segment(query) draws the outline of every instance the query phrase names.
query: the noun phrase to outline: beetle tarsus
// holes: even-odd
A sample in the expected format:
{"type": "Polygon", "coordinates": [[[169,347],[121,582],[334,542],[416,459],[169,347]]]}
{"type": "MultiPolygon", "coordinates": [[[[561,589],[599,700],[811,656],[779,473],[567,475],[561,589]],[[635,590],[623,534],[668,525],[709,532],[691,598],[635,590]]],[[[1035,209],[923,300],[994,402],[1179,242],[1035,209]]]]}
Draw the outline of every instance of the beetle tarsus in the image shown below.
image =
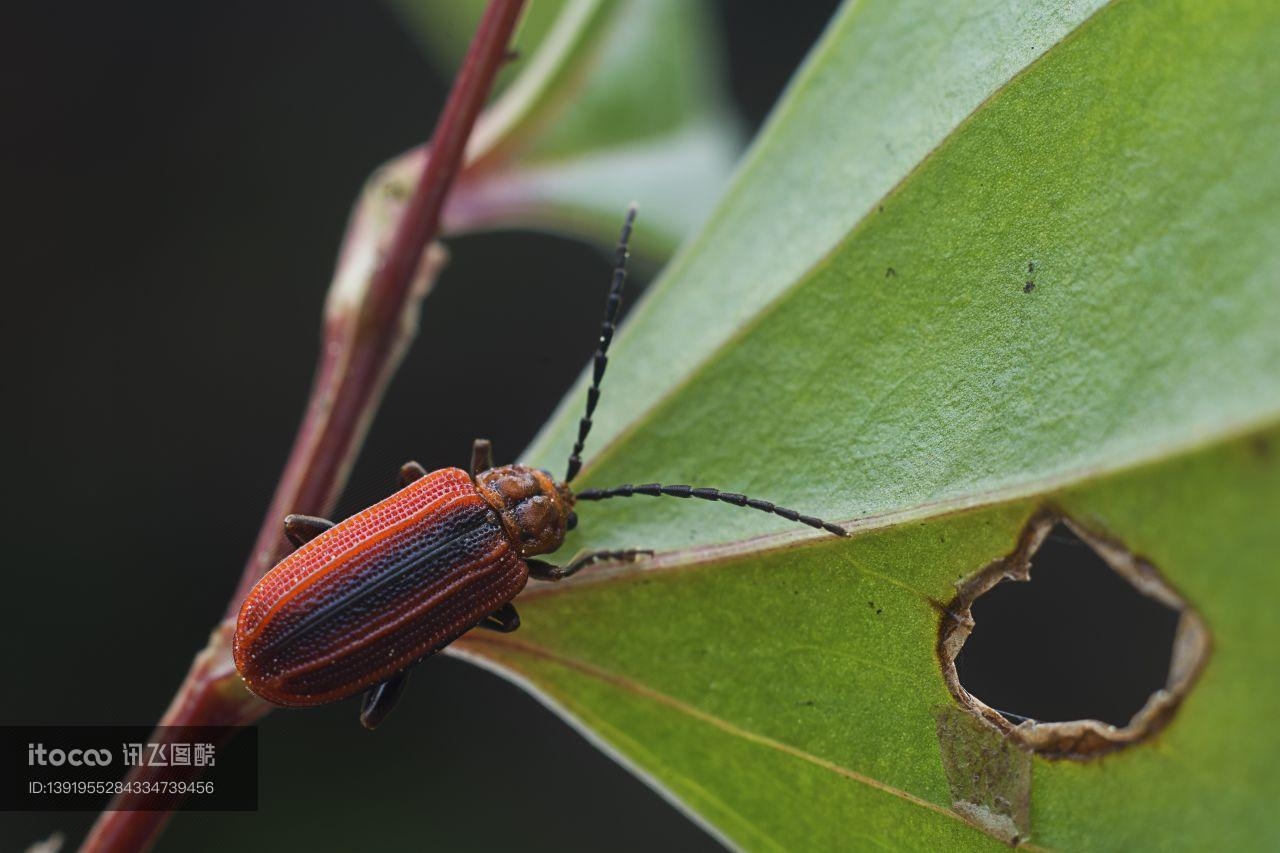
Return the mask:
{"type": "Polygon", "coordinates": [[[494,467],[491,440],[478,438],[473,441],[471,460],[471,473],[473,478],[481,473],[494,467]]]}
{"type": "Polygon", "coordinates": [[[427,471],[420,463],[411,460],[402,465],[399,472],[399,483],[402,488],[427,475],[427,471]]]}
{"type": "Polygon", "coordinates": [[[284,520],[284,529],[286,536],[295,547],[300,547],[336,525],[333,521],[322,518],[298,514],[289,514],[284,520]]]}
{"type": "Polygon", "coordinates": [[[372,731],[384,720],[402,696],[408,675],[406,670],[377,685],[365,693],[360,713],[360,722],[363,727],[372,731]]]}
{"type": "Polygon", "coordinates": [[[520,627],[520,617],[513,604],[507,603],[480,622],[477,627],[501,633],[512,633],[520,627]]]}
{"type": "Polygon", "coordinates": [[[642,556],[650,556],[655,552],[645,549],[625,549],[623,550],[603,550],[590,552],[574,560],[566,566],[558,566],[538,560],[527,560],[530,574],[537,579],[549,581],[558,581],[571,576],[580,570],[592,564],[606,560],[632,562],[642,556]]]}

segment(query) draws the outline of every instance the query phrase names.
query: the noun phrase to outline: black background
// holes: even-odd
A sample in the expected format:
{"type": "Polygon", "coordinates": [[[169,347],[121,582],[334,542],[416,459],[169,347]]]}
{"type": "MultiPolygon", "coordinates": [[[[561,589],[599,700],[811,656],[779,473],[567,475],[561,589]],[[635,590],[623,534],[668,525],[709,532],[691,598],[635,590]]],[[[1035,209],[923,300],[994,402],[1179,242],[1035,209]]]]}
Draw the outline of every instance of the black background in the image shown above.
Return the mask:
{"type": "MultiPolygon", "coordinates": [[[[428,136],[447,85],[385,6],[371,2],[78,3],[5,4],[3,33],[3,310],[6,560],[0,607],[5,669],[0,722],[15,724],[147,724],[158,717],[225,605],[276,481],[304,403],[314,363],[321,306],[349,206],[371,168],[428,136]]],[[[718,849],[716,843],[519,690],[465,664],[440,658],[425,665],[395,716],[373,737],[359,728],[353,703],[268,716],[261,730],[261,810],[256,814],[178,814],[159,850],[287,849],[718,849]]],[[[339,510],[342,515],[387,494],[400,463],[413,456],[431,468],[465,462],[473,436],[490,435],[504,461],[522,450],[589,357],[608,260],[595,248],[537,235],[501,234],[450,241],[452,262],[426,306],[418,340],[390,390],[339,510]],[[538,339],[537,355],[487,352],[475,338],[483,329],[501,340],[538,339]],[[509,380],[499,389],[483,381],[500,362],[509,380]]],[[[760,0],[719,4],[734,98],[751,127],[759,123],[828,17],[834,2],[779,5],[760,0]]],[[[93,815],[2,814],[0,848],[12,851],[59,828],[75,843],[93,815]]]]}

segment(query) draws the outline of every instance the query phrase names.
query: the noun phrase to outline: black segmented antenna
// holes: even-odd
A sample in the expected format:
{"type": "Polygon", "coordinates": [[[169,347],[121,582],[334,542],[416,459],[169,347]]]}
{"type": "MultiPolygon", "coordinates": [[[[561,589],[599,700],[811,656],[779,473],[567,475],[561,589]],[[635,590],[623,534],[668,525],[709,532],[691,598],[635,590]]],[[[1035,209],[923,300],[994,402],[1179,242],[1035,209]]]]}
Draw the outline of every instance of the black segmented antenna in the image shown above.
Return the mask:
{"type": "Polygon", "coordinates": [[[767,501],[750,498],[742,494],[725,492],[712,488],[697,488],[686,485],[662,485],[654,483],[635,486],[629,484],[607,489],[588,489],[576,493],[576,501],[595,501],[618,497],[627,497],[638,495],[657,497],[666,495],[682,498],[697,498],[710,501],[724,502],[737,506],[743,506],[777,515],[783,518],[846,537],[850,535],[844,528],[818,518],[801,514],[794,510],[776,505],[767,501]]]}
{"type": "Polygon", "coordinates": [[[616,321],[621,302],[621,293],[626,280],[626,264],[628,256],[628,244],[638,207],[634,202],[628,208],[615,253],[613,274],[597,349],[594,356],[592,382],[589,388],[585,414],[579,424],[578,435],[569,459],[567,471],[564,482],[569,483],[576,477],[582,465],[581,455],[585,441],[592,427],[592,417],[600,398],[600,385],[608,363],[607,353],[616,328],[616,321]]]}

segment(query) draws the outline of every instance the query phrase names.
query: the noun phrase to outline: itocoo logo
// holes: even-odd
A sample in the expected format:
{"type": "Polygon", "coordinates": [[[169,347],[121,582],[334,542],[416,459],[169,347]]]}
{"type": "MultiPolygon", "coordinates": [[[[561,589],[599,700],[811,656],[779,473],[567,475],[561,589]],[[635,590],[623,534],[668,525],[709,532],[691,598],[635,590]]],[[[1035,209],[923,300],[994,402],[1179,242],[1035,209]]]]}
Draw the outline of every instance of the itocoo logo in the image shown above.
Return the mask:
{"type": "Polygon", "coordinates": [[[43,743],[28,743],[29,766],[61,766],[65,765],[76,766],[105,766],[110,764],[112,760],[111,752],[106,749],[71,749],[65,751],[61,749],[46,749],[43,743]]]}

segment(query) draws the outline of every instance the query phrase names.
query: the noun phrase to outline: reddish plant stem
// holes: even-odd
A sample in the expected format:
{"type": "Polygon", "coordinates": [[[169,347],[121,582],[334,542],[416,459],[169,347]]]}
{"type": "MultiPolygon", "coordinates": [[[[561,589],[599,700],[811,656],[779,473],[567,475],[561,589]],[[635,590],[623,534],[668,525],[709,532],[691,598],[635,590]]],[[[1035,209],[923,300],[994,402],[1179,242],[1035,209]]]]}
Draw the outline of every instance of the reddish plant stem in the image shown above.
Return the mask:
{"type": "Polygon", "coordinates": [[[443,206],[464,158],[467,140],[504,58],[524,0],[493,0],[487,9],[454,84],[429,145],[430,154],[383,259],[370,282],[368,296],[361,303],[351,329],[332,315],[326,323],[323,350],[309,407],[248,564],[226,615],[234,616],[250,587],[290,550],[280,520],[290,512],[325,516],[331,511],[387,381],[398,364],[397,349],[402,349],[401,323],[425,247],[438,230],[443,206]]]}
{"type": "MultiPolygon", "coordinates": [[[[205,649],[199,653],[159,725],[249,725],[271,709],[243,688],[229,657],[235,617],[245,593],[290,549],[282,533],[281,518],[292,512],[326,516],[332,511],[385,389],[414,334],[418,304],[443,262],[443,252],[429,249],[439,229],[442,208],[463,162],[467,141],[504,59],[525,0],[490,0],[439,119],[429,145],[430,155],[390,240],[368,280],[343,287],[342,265],[360,240],[361,214],[353,218],[327,307],[320,355],[307,409],[267,514],[223,621],[216,626],[205,649]]],[[[115,811],[110,806],[99,817],[80,849],[89,853],[117,853],[149,849],[172,814],[158,811],[115,811]]],[[[146,781],[156,775],[152,768],[139,768],[129,778],[146,781]]]]}

